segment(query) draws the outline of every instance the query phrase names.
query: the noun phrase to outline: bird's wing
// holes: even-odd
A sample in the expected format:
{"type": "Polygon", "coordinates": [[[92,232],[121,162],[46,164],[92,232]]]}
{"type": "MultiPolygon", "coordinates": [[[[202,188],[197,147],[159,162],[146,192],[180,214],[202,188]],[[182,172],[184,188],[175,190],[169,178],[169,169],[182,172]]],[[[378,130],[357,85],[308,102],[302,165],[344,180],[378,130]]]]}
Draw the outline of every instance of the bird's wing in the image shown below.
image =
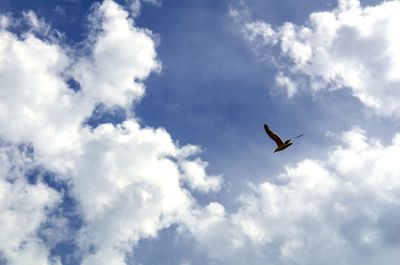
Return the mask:
{"type": "Polygon", "coordinates": [[[298,138],[304,135],[302,134],[300,135],[299,135],[295,137],[290,139],[291,140],[298,138]]]}
{"type": "Polygon", "coordinates": [[[283,145],[283,142],[279,136],[275,133],[269,129],[269,127],[265,124],[264,123],[264,128],[269,137],[275,142],[278,146],[283,145]]]}

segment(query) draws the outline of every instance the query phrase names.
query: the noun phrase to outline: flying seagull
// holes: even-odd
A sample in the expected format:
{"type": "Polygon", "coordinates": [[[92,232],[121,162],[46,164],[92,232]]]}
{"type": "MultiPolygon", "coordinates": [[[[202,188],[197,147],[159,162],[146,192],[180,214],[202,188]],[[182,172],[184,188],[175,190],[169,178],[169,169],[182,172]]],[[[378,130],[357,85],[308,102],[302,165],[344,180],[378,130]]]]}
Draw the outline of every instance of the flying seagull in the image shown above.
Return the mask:
{"type": "Polygon", "coordinates": [[[284,142],[282,140],[277,134],[270,130],[267,124],[264,124],[264,128],[269,137],[277,144],[276,150],[275,148],[274,153],[285,149],[291,145],[294,144],[290,141],[292,140],[300,137],[304,135],[302,134],[297,136],[293,138],[289,139],[284,142]]]}

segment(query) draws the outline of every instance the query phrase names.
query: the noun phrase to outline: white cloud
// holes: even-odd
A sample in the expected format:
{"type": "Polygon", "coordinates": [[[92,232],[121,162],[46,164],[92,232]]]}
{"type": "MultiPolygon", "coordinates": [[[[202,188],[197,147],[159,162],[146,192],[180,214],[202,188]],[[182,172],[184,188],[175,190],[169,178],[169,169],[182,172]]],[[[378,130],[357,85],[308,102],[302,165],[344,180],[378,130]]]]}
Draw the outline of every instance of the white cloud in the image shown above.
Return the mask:
{"type": "Polygon", "coordinates": [[[139,16],[142,7],[142,3],[145,3],[150,4],[154,6],[160,6],[162,2],[161,0],[125,0],[125,1],[128,6],[132,16],[135,17],[139,16]]]}
{"type": "Polygon", "coordinates": [[[25,150],[21,150],[9,145],[1,144],[0,149],[0,224],[1,228],[0,239],[0,251],[7,264],[34,264],[34,261],[41,264],[52,264],[48,258],[49,251],[44,242],[38,237],[37,233],[40,225],[46,221],[46,216],[49,211],[60,202],[60,197],[58,193],[41,182],[35,184],[29,184],[26,180],[25,175],[33,162],[25,150]]]}
{"type": "MultiPolygon", "coordinates": [[[[208,176],[205,171],[206,163],[194,156],[199,148],[190,145],[179,147],[164,129],[149,128],[141,126],[130,111],[133,102],[137,102],[144,94],[143,82],[150,73],[160,69],[160,64],[156,59],[155,42],[150,31],[136,27],[126,12],[112,0],[106,0],[95,7],[91,19],[90,33],[84,50],[76,51],[53,38],[43,40],[38,32],[30,29],[19,37],[7,30],[8,18],[3,19],[0,37],[0,138],[15,147],[23,143],[32,145],[34,163],[54,172],[58,178],[69,184],[70,193],[76,201],[80,217],[83,221],[82,228],[77,233],[76,243],[82,256],[82,264],[125,264],[125,256],[141,238],[155,237],[160,229],[167,227],[187,215],[196,204],[190,193],[190,189],[197,189],[205,192],[219,190],[221,178],[208,176]],[[108,108],[121,107],[130,115],[121,125],[104,124],[94,128],[83,125],[100,103],[108,108]],[[78,81],[81,89],[75,92],[67,86],[69,77],[78,81]],[[183,188],[183,182],[188,184],[189,189],[183,188]]],[[[16,183],[4,182],[5,192],[14,191],[19,196],[7,197],[10,201],[5,204],[5,209],[17,207],[15,221],[32,220],[31,224],[22,229],[2,235],[15,241],[2,240],[5,255],[10,264],[47,264],[50,246],[33,235],[41,223],[51,221],[45,210],[53,208],[61,194],[41,183],[21,186],[16,183]],[[34,208],[19,208],[13,204],[21,205],[25,202],[34,208]],[[14,247],[23,243],[22,248],[14,247]]],[[[44,22],[31,13],[27,13],[31,19],[31,28],[42,27],[44,22]]],[[[7,216],[2,216],[0,221],[7,220],[7,216]]],[[[10,174],[4,171],[4,179],[10,174]]],[[[10,223],[16,230],[18,225],[10,223]]],[[[51,262],[59,262],[56,257],[51,262]]],[[[52,236],[51,241],[58,239],[52,236]]]]}
{"type": "Polygon", "coordinates": [[[274,182],[269,181],[253,186],[253,193],[241,195],[239,210],[233,213],[226,213],[222,205],[213,203],[190,218],[186,219],[187,225],[184,232],[190,232],[192,237],[197,243],[199,249],[211,258],[213,264],[313,264],[397,264],[400,257],[400,237],[398,233],[400,226],[398,222],[400,207],[400,170],[397,159],[400,154],[400,134],[395,135],[391,143],[385,146],[375,139],[368,139],[363,131],[355,129],[343,134],[341,138],[342,143],[332,148],[325,160],[313,160],[307,159],[287,168],[274,182]]]}
{"type": "Polygon", "coordinates": [[[278,87],[286,89],[286,93],[288,98],[292,97],[297,91],[297,85],[290,77],[285,75],[281,72],[279,72],[276,77],[276,83],[278,86],[278,87]]]}
{"type": "Polygon", "coordinates": [[[88,254],[82,264],[106,264],[111,260],[123,260],[125,252],[131,250],[133,244],[137,242],[140,238],[156,236],[159,230],[175,222],[181,213],[189,210],[192,203],[189,193],[180,186],[180,171],[178,165],[170,159],[178,154],[179,150],[173,143],[170,137],[164,130],[159,129],[141,128],[135,121],[131,120],[116,128],[110,125],[103,125],[95,129],[88,137],[85,152],[75,158],[73,171],[75,187],[73,191],[81,206],[84,219],[86,224],[80,234],[80,243],[83,249],[89,249],[94,246],[96,250],[94,254],[88,254]]]}
{"type": "Polygon", "coordinates": [[[232,8],[231,7],[229,11],[229,15],[234,19],[236,23],[242,26],[240,29],[245,38],[249,41],[254,43],[269,44],[276,44],[276,33],[271,25],[267,24],[262,21],[255,21],[253,22],[249,21],[251,16],[249,12],[245,7],[243,2],[240,10],[232,8]]]}
{"type": "Polygon", "coordinates": [[[129,6],[130,11],[132,15],[132,16],[136,17],[136,16],[140,15],[141,5],[141,1],[139,0],[126,0],[126,1],[129,6]]]}
{"type": "Polygon", "coordinates": [[[32,11],[27,11],[22,14],[24,19],[28,24],[31,30],[42,33],[42,34],[47,35],[51,29],[49,25],[42,19],[38,18],[36,14],[32,11]]]}
{"type": "Polygon", "coordinates": [[[151,72],[159,69],[160,65],[156,60],[155,43],[152,38],[150,31],[135,27],[132,20],[128,18],[128,13],[119,6],[113,1],[106,0],[99,6],[91,18],[92,22],[92,34],[90,37],[90,42],[87,47],[91,53],[88,58],[82,58],[74,68],[73,74],[80,83],[86,95],[92,98],[97,102],[101,102],[107,106],[119,105],[128,108],[133,100],[138,100],[144,94],[144,87],[141,81],[146,79],[151,72]]]}
{"type": "Polygon", "coordinates": [[[400,105],[397,99],[400,95],[399,87],[400,83],[399,73],[400,69],[400,39],[397,33],[397,27],[400,23],[399,13],[400,5],[399,1],[385,1],[375,6],[369,7],[361,7],[358,0],[340,0],[336,9],[330,11],[312,13],[305,25],[298,25],[288,22],[281,26],[275,28],[263,21],[257,21],[253,22],[244,15],[240,21],[234,16],[236,21],[240,24],[245,37],[251,41],[256,48],[274,45],[279,45],[280,53],[289,62],[279,66],[285,68],[292,74],[301,74],[309,77],[310,87],[314,92],[324,89],[336,89],[347,88],[364,104],[378,113],[384,115],[398,116],[400,105]]]}
{"type": "Polygon", "coordinates": [[[2,30],[8,27],[9,25],[9,20],[7,16],[1,15],[0,16],[0,29],[2,30]]]}
{"type": "Polygon", "coordinates": [[[187,160],[180,163],[180,167],[182,168],[183,173],[182,178],[187,181],[192,189],[197,189],[204,192],[213,191],[218,191],[220,188],[222,180],[220,176],[208,177],[206,171],[207,163],[199,159],[189,161],[187,160]]]}

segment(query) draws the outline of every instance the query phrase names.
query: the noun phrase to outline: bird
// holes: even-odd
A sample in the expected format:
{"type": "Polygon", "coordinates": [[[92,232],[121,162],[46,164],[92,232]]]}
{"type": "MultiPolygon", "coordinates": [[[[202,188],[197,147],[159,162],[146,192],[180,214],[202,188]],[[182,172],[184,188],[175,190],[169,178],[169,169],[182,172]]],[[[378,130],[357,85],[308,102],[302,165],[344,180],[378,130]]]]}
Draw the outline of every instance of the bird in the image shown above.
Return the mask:
{"type": "Polygon", "coordinates": [[[284,142],[282,140],[276,133],[271,130],[270,129],[267,124],[264,124],[264,127],[265,131],[268,135],[277,145],[277,146],[273,153],[284,150],[285,149],[291,145],[294,144],[290,141],[292,140],[300,137],[304,135],[302,134],[297,136],[293,138],[289,139],[284,142]]]}

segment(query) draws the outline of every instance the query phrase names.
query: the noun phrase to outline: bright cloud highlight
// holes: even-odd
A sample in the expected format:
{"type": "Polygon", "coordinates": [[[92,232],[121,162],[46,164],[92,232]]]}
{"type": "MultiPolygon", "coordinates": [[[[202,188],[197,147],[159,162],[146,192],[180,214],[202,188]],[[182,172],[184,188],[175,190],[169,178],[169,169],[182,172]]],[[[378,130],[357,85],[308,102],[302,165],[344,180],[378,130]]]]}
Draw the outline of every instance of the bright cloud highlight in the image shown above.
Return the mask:
{"type": "MultiPolygon", "coordinates": [[[[331,90],[346,88],[365,105],[381,115],[398,116],[400,105],[398,101],[400,94],[399,85],[400,87],[400,39],[397,33],[397,27],[400,23],[399,13],[400,5],[399,1],[385,1],[378,5],[369,7],[361,7],[359,0],[340,0],[336,9],[329,11],[312,13],[305,25],[298,25],[288,22],[281,26],[274,27],[263,21],[251,21],[248,14],[232,9],[231,14],[240,26],[244,35],[256,48],[278,46],[286,62],[279,65],[294,79],[299,75],[309,76],[309,86],[313,92],[326,89],[331,90]]],[[[288,85],[288,96],[294,95],[290,91],[288,85]]],[[[277,80],[282,80],[279,74],[277,80]]],[[[260,56],[267,56],[261,52],[260,56]]]]}
{"type": "Polygon", "coordinates": [[[82,221],[82,227],[77,231],[75,241],[83,264],[125,264],[125,255],[130,252],[139,239],[156,236],[158,231],[178,221],[182,215],[197,206],[188,189],[182,187],[184,181],[189,187],[206,192],[219,190],[221,178],[207,175],[205,171],[206,163],[194,156],[198,148],[191,146],[179,147],[164,129],[146,128],[139,124],[130,109],[144,94],[143,82],[151,72],[160,70],[160,65],[156,58],[155,42],[150,31],[136,27],[126,11],[113,1],[107,0],[95,7],[90,19],[90,32],[83,50],[74,50],[52,38],[45,39],[38,36],[50,31],[36,30],[49,27],[31,11],[26,17],[32,27],[18,36],[9,29],[11,18],[2,17],[2,28],[0,32],[0,118],[0,137],[14,153],[2,151],[1,208],[0,223],[9,228],[7,233],[2,233],[4,244],[0,245],[0,251],[7,264],[47,264],[59,262],[58,258],[50,255],[50,250],[39,234],[39,227],[46,222],[50,211],[59,205],[62,195],[43,180],[33,183],[27,183],[27,167],[14,157],[23,155],[17,146],[32,146],[31,162],[53,172],[56,177],[55,181],[62,181],[68,185],[68,191],[76,201],[78,214],[82,221]],[[99,104],[109,111],[118,106],[128,113],[128,119],[119,125],[101,124],[94,129],[85,124],[99,104]],[[69,78],[79,83],[79,91],[68,86],[69,78]],[[16,177],[12,170],[17,166],[22,167],[16,177]],[[20,226],[29,219],[29,226],[20,226]]]}

